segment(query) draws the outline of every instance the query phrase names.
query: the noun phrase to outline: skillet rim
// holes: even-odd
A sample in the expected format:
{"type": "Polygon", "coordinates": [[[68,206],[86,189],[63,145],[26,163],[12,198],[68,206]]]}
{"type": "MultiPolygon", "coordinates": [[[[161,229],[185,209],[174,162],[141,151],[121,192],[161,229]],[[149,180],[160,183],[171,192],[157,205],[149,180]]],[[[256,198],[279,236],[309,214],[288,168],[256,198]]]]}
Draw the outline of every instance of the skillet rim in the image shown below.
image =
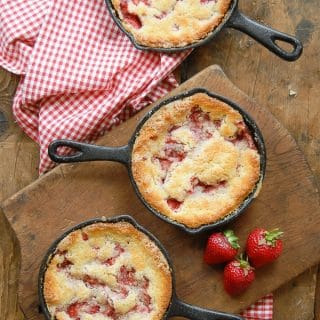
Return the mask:
{"type": "Polygon", "coordinates": [[[127,166],[130,179],[135,192],[139,198],[148,210],[164,221],[181,229],[190,234],[198,234],[206,231],[220,228],[233,221],[241,215],[250,204],[254,201],[256,193],[260,188],[264,180],[266,168],[266,148],[262,133],[258,126],[251,116],[237,103],[221,95],[212,92],[202,87],[198,87],[183,92],[168,98],[155,105],[151,110],[147,112],[137,125],[133,134],[128,143],[129,151],[130,152],[127,166]],[[260,156],[260,172],[259,177],[253,189],[235,210],[213,223],[204,224],[196,228],[191,228],[168,217],[154,208],[145,200],[138,187],[132,173],[132,162],[133,148],[135,141],[139,135],[141,129],[147,120],[162,107],[174,101],[183,99],[191,96],[197,93],[204,93],[213,98],[215,98],[227,104],[239,112],[243,118],[245,123],[250,131],[260,156]]]}
{"type": "Polygon", "coordinates": [[[193,49],[206,44],[210,42],[224,27],[228,27],[228,22],[232,16],[238,6],[238,0],[231,0],[231,3],[221,22],[213,29],[203,38],[197,40],[192,43],[185,46],[179,47],[153,47],[140,44],[137,42],[133,34],[126,29],[123,25],[117,13],[117,11],[114,7],[111,0],[105,0],[106,5],[111,16],[114,21],[121,30],[121,31],[125,33],[130,40],[134,47],[140,50],[146,51],[150,51],[168,53],[175,53],[190,49],[193,49]]]}
{"type": "Polygon", "coordinates": [[[171,309],[174,305],[177,299],[176,290],[175,274],[172,262],[170,257],[167,251],[164,246],[158,238],[146,228],[139,224],[136,219],[131,216],[132,215],[125,213],[127,214],[121,214],[110,217],[91,218],[74,225],[66,230],[52,242],[46,251],[39,268],[38,279],[38,284],[39,312],[41,312],[47,320],[52,320],[52,318],[46,303],[44,295],[44,279],[47,268],[57,247],[61,241],[71,233],[75,231],[83,228],[89,225],[100,223],[116,223],[124,221],[131,224],[135,228],[139,231],[146,235],[157,247],[161,252],[166,260],[167,264],[168,264],[171,277],[172,288],[171,297],[167,308],[162,317],[162,319],[166,319],[171,309]]]}

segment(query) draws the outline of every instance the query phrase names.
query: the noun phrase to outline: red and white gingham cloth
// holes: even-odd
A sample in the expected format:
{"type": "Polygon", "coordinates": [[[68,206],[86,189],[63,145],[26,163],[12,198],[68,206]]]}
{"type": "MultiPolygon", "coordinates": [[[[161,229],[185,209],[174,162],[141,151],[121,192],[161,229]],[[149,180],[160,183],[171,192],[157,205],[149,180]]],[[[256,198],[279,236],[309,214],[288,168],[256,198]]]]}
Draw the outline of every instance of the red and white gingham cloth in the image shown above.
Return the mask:
{"type": "MultiPolygon", "coordinates": [[[[115,24],[107,11],[104,0],[0,0],[0,65],[12,72],[21,75],[20,82],[14,99],[13,110],[17,122],[28,135],[40,145],[40,174],[54,167],[47,154],[48,144],[55,139],[65,138],[80,141],[93,142],[107,130],[129,117],[142,108],[158,99],[178,85],[171,72],[190,53],[168,54],[145,52],[137,50],[115,24]]],[[[272,296],[267,296],[248,309],[243,315],[249,319],[272,320],[272,296]]]]}
{"type": "Polygon", "coordinates": [[[245,319],[250,320],[272,320],[273,316],[273,294],[269,294],[260,299],[254,304],[249,307],[244,311],[241,314],[245,319]]]}
{"type": "Polygon", "coordinates": [[[0,11],[0,64],[11,71],[23,75],[14,100],[13,110],[18,123],[29,136],[39,143],[41,149],[39,170],[41,174],[54,166],[47,154],[48,143],[57,138],[67,138],[80,141],[93,141],[111,127],[143,107],[156,100],[175,87],[177,83],[171,72],[189,52],[168,55],[156,53],[150,53],[136,50],[111,19],[103,0],[78,1],[52,0],[2,0],[0,11]]]}

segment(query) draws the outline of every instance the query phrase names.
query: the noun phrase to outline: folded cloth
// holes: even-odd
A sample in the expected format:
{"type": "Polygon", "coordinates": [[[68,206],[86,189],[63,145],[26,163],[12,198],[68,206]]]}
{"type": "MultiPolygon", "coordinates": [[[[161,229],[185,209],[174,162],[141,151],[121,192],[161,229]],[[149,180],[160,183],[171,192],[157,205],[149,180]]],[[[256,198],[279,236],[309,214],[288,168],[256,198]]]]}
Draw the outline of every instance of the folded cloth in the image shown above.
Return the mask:
{"type": "Polygon", "coordinates": [[[57,138],[66,138],[82,141],[93,142],[98,136],[136,111],[156,100],[175,87],[177,83],[171,72],[189,52],[167,55],[136,50],[126,36],[118,28],[108,13],[103,0],[78,1],[54,0],[56,1],[32,0],[19,1],[7,0],[1,2],[0,55],[0,64],[11,71],[23,75],[14,100],[13,109],[17,121],[26,133],[40,145],[40,174],[54,166],[47,154],[48,143],[57,138]]]}
{"type": "MultiPolygon", "coordinates": [[[[189,51],[176,54],[166,54],[142,51],[135,49],[127,37],[118,28],[107,11],[104,0],[77,1],[73,0],[26,0],[22,1],[10,0],[0,0],[0,65],[12,72],[21,75],[19,84],[13,103],[13,111],[17,122],[28,135],[40,145],[40,161],[39,172],[44,173],[54,166],[47,154],[47,147],[52,140],[64,138],[93,143],[97,138],[147,105],[157,100],[178,85],[171,72],[188,55],[189,51]]],[[[268,298],[260,302],[255,314],[248,310],[248,317],[252,314],[257,315],[256,319],[272,319],[272,299],[268,298]],[[261,305],[265,305],[267,312],[261,311],[261,305]]],[[[255,310],[254,306],[250,309],[255,310]]]]}

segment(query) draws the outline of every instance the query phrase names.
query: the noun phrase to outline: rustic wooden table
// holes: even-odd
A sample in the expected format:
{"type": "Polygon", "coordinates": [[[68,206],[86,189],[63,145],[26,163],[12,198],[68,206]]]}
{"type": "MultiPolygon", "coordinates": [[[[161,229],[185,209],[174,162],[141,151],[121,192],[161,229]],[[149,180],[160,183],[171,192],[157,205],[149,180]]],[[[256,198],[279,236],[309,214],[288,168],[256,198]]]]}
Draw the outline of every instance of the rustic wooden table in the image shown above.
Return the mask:
{"type": "MultiPolygon", "coordinates": [[[[319,58],[320,54],[319,33],[320,18],[318,0],[302,1],[277,0],[269,1],[262,0],[258,1],[242,1],[240,8],[245,13],[261,22],[288,33],[295,34],[304,43],[304,53],[298,61],[291,63],[280,60],[254,41],[237,31],[225,30],[211,43],[194,51],[180,68],[179,72],[182,82],[211,64],[219,64],[231,80],[242,90],[260,104],[268,108],[291,133],[304,153],[319,185],[320,183],[320,124],[318,117],[320,110],[317,100],[317,90],[320,84],[320,69],[319,58]]],[[[39,151],[38,146],[25,135],[14,121],[11,108],[13,97],[19,78],[0,68],[0,202],[37,178],[38,155],[39,151]]],[[[275,298],[274,319],[288,320],[297,319],[303,320],[320,319],[320,274],[315,266],[276,291],[275,298]]],[[[16,256],[12,254],[14,246],[18,245],[5,218],[0,211],[0,319],[9,320],[24,319],[19,311],[16,298],[17,279],[12,276],[19,267],[16,256]]]]}

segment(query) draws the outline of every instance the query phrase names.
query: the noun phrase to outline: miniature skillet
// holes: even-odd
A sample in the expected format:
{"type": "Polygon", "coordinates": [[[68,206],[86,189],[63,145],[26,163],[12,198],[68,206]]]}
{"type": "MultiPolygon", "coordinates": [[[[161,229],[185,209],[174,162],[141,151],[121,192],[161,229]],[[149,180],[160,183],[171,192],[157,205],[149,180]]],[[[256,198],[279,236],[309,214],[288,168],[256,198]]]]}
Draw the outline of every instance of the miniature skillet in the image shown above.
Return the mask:
{"type": "Polygon", "coordinates": [[[137,42],[132,34],[125,29],[111,1],[112,0],[105,0],[107,6],[112,17],[121,30],[129,37],[135,47],[142,50],[151,50],[159,52],[165,52],[169,53],[181,51],[187,49],[192,49],[207,43],[213,39],[223,28],[233,28],[245,33],[257,41],[282,59],[289,61],[294,61],[298,59],[302,53],[303,49],[302,43],[296,38],[292,36],[263,25],[249,18],[239,11],[238,6],[238,0],[233,0],[230,5],[230,6],[223,19],[218,26],[209,33],[206,37],[186,46],[180,47],[163,48],[159,47],[150,47],[142,45],[137,42]],[[284,42],[291,45],[293,50],[291,52],[281,48],[277,43],[277,41],[284,42]]]}
{"type": "Polygon", "coordinates": [[[127,145],[119,147],[108,147],[93,145],[67,140],[55,140],[49,145],[48,152],[51,159],[56,162],[63,163],[104,160],[111,161],[116,161],[125,164],[128,170],[131,182],[137,195],[148,210],[163,220],[178,227],[191,234],[196,234],[208,230],[220,227],[232,221],[240,215],[254,199],[261,183],[264,177],[266,164],[266,151],[262,135],[258,127],[248,114],[244,111],[235,103],[221,96],[211,93],[204,89],[200,88],[196,88],[165,100],[156,106],[144,116],[136,128],[131,139],[127,145]],[[132,157],[132,152],[135,140],[144,124],[149,118],[163,106],[174,101],[189,97],[197,93],[204,93],[211,97],[218,99],[226,103],[239,112],[243,118],[253,138],[260,156],[260,176],[253,190],[236,209],[225,217],[212,223],[203,225],[197,228],[191,228],[179,222],[172,220],[151,206],[144,198],[139,190],[132,173],[131,163],[132,157]],[[79,151],[72,155],[59,155],[56,150],[60,147],[69,147],[79,151]]]}
{"type": "Polygon", "coordinates": [[[169,266],[172,280],[172,293],[169,305],[162,319],[167,319],[174,316],[180,316],[195,320],[243,320],[243,318],[239,316],[202,308],[185,303],[178,298],[175,292],[175,283],[174,274],[171,262],[167,252],[159,240],[147,230],[140,225],[129,215],[122,215],[106,219],[92,219],[81,223],[73,227],[67,231],[56,240],[54,242],[50,247],[47,252],[40,267],[38,283],[38,288],[40,307],[47,320],[51,320],[52,318],[47,307],[44,295],[44,278],[47,267],[51,257],[54,253],[58,245],[69,233],[95,223],[116,223],[121,221],[129,223],[135,227],[138,230],[148,236],[148,237],[160,250],[164,256],[169,266]]]}

